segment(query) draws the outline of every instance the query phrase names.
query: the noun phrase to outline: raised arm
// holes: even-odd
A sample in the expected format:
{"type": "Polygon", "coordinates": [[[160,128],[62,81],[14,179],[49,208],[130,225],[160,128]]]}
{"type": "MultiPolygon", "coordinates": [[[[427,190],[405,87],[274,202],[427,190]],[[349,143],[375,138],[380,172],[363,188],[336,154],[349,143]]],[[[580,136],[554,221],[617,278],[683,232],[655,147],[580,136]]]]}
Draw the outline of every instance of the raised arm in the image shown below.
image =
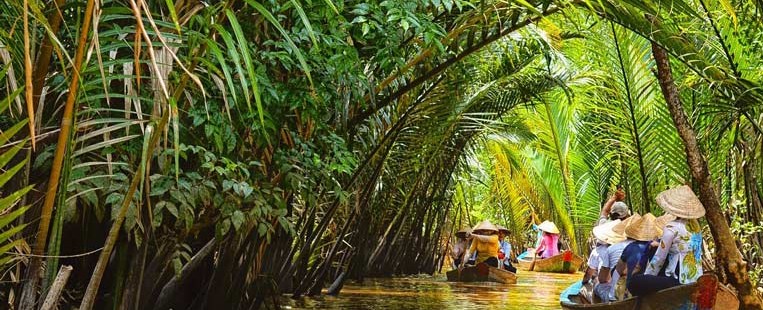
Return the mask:
{"type": "Polygon", "coordinates": [[[613,205],[616,201],[620,201],[625,197],[625,193],[621,190],[623,189],[618,189],[615,193],[615,194],[610,197],[604,205],[600,213],[600,218],[606,218],[608,217],[610,212],[613,205]]]}

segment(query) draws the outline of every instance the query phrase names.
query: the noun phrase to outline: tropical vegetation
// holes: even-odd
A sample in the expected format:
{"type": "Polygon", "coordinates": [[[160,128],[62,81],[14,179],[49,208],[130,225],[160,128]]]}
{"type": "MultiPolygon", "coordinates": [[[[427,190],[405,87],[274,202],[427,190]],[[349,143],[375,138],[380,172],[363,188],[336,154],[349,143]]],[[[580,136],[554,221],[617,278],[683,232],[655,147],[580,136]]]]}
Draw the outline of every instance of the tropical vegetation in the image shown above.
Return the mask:
{"type": "Polygon", "coordinates": [[[0,167],[0,300],[13,309],[33,309],[41,304],[62,264],[74,267],[58,305],[83,309],[254,309],[273,306],[281,295],[340,294],[344,281],[366,277],[438,272],[442,268],[453,231],[486,217],[510,228],[514,245],[527,244],[529,225],[539,218],[558,222],[568,246],[581,254],[589,250],[589,232],[603,202],[618,184],[626,188],[628,204],[637,212],[661,212],[652,198],[670,185],[691,184],[708,210],[704,224],[709,265],[738,290],[744,309],[762,308],[757,291],[763,281],[763,169],[762,58],[758,56],[763,36],[762,2],[747,0],[425,0],[421,1],[291,0],[21,0],[0,2],[0,167]]]}

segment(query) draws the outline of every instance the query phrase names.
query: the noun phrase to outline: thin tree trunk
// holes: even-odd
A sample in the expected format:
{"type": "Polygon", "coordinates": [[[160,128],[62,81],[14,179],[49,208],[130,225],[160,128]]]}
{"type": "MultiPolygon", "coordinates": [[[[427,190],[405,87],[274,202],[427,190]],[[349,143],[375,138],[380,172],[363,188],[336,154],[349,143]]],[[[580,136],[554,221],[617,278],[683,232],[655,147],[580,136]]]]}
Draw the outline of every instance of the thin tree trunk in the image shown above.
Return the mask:
{"type": "Polygon", "coordinates": [[[40,275],[41,263],[41,256],[44,251],[51,219],[65,154],[71,138],[70,132],[74,122],[73,109],[77,96],[80,83],[80,73],[86,49],[95,4],[95,0],[88,0],[84,13],[84,17],[74,61],[69,91],[61,122],[61,130],[59,134],[44,202],[41,212],[40,221],[33,251],[34,256],[31,261],[27,276],[28,280],[24,286],[19,309],[24,310],[30,310],[34,307],[40,275]]]}
{"type": "Polygon", "coordinates": [[[706,218],[710,226],[716,246],[716,254],[724,275],[731,284],[736,287],[739,293],[742,309],[763,309],[763,303],[757,294],[749,276],[747,265],[735,243],[734,238],[725,219],[717,196],[714,189],[708,167],[697,140],[696,135],[683,108],[678,90],[674,82],[670,66],[667,52],[656,44],[652,42],[652,50],[657,66],[657,77],[674,123],[683,142],[687,155],[687,159],[690,170],[699,187],[699,197],[706,210],[706,218]]]}
{"type": "Polygon", "coordinates": [[[60,296],[67,282],[71,272],[73,268],[67,265],[62,265],[54,281],[51,286],[50,290],[40,310],[51,310],[56,309],[60,296]]]}
{"type": "Polygon", "coordinates": [[[60,28],[62,17],[62,13],[60,9],[65,4],[65,0],[56,0],[54,3],[54,8],[47,19],[50,26],[51,34],[44,36],[35,65],[33,77],[33,106],[38,107],[39,100],[45,83],[45,79],[48,72],[53,51],[53,45],[51,41],[51,36],[57,34],[60,28]]]}

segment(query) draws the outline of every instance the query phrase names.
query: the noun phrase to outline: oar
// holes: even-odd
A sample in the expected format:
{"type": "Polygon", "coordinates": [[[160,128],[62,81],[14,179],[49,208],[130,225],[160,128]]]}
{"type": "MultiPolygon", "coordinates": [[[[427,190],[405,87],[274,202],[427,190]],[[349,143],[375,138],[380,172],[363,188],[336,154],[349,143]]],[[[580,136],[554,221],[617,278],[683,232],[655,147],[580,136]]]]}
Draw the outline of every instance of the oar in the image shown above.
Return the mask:
{"type": "Polygon", "coordinates": [[[458,266],[458,281],[462,280],[461,279],[461,273],[464,267],[465,263],[467,259],[467,254],[468,254],[471,243],[470,242],[468,246],[467,244],[467,249],[465,249],[462,259],[460,263],[460,266],[458,266]]]}
{"type": "Polygon", "coordinates": [[[533,255],[533,258],[529,268],[529,271],[533,271],[534,269],[534,268],[536,261],[537,254],[535,252],[533,255]]]}

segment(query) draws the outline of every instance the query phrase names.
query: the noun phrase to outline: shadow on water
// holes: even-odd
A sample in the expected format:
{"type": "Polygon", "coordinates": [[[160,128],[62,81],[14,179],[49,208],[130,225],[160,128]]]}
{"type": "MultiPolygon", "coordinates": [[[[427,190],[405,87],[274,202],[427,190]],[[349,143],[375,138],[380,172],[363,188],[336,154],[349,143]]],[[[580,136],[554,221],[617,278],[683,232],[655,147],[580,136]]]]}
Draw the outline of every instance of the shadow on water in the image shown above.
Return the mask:
{"type": "Polygon", "coordinates": [[[447,282],[444,275],[407,277],[386,279],[367,279],[362,283],[346,283],[339,296],[321,296],[297,299],[297,300],[285,298],[282,305],[287,309],[434,309],[503,309],[507,310],[520,309],[559,309],[559,294],[573,282],[582,278],[582,274],[562,274],[527,272],[519,271],[517,284],[507,285],[488,283],[461,283],[447,282]]]}

